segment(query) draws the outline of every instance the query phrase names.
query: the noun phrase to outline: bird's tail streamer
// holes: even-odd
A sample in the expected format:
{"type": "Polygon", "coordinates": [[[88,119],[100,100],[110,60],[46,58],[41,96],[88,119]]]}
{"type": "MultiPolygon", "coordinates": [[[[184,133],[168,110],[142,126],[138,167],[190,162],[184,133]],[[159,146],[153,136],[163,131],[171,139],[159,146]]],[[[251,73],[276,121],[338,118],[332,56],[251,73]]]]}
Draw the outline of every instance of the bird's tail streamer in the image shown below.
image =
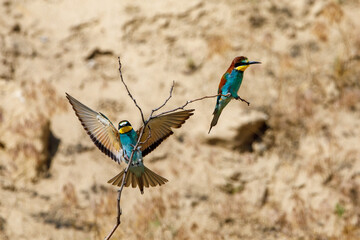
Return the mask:
{"type": "Polygon", "coordinates": [[[208,132],[208,134],[209,134],[213,126],[214,127],[216,125],[221,114],[222,110],[215,109],[213,113],[214,117],[213,115],[213,118],[211,122],[210,128],[208,132]]]}

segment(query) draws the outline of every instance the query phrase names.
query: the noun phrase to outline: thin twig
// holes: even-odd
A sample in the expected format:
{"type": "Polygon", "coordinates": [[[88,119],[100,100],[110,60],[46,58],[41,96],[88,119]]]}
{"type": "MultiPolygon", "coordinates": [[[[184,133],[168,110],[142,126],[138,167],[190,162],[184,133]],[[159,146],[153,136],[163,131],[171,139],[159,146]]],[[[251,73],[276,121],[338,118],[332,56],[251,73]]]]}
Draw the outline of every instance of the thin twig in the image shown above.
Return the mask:
{"type": "MultiPolygon", "coordinates": [[[[168,111],[162,112],[162,113],[155,116],[153,118],[160,116],[177,111],[178,110],[184,110],[184,109],[188,104],[205,99],[210,98],[218,97],[219,96],[228,97],[232,94],[229,93],[225,95],[220,94],[208,96],[206,96],[191,100],[189,100],[183,105],[179,107],[168,111]]],[[[239,97],[239,99],[237,99],[245,102],[249,105],[250,103],[243,99],[239,97]]]]}
{"type": "Polygon", "coordinates": [[[142,145],[146,143],[151,137],[151,129],[149,125],[147,126],[149,130],[149,134],[145,140],[140,142],[140,145],[142,145]]]}
{"type": "Polygon", "coordinates": [[[105,238],[105,240],[109,240],[120,224],[121,223],[120,218],[122,214],[120,203],[122,191],[126,183],[126,177],[127,173],[129,170],[134,154],[138,147],[145,128],[142,128],[142,130],[140,133],[140,135],[136,144],[133,149],[127,166],[125,170],[124,169],[124,173],[121,185],[119,191],[118,189],[117,206],[118,212],[116,220],[116,223],[111,231],[105,238]]]}
{"type": "Polygon", "coordinates": [[[243,99],[240,97],[234,99],[242,101],[246,103],[247,103],[248,107],[250,104],[250,102],[246,101],[248,100],[243,99]]]}
{"type": "Polygon", "coordinates": [[[141,115],[142,121],[145,122],[145,120],[142,109],[140,107],[137,103],[135,99],[132,95],[130,91],[129,90],[127,85],[123,79],[122,73],[121,69],[122,67],[120,59],[120,57],[118,57],[119,68],[119,72],[121,80],[126,89],[126,90],[128,93],[128,94],[133,101],[136,106],[139,110],[141,115]]]}
{"type": "Polygon", "coordinates": [[[170,93],[168,98],[166,99],[164,103],[157,108],[153,109],[151,115],[155,112],[159,110],[166,105],[169,100],[171,99],[174,87],[174,80],[170,89],[170,93]]]}
{"type": "Polygon", "coordinates": [[[120,57],[118,58],[119,64],[119,71],[121,80],[125,87],[128,93],[128,94],[135,104],[137,108],[138,108],[141,114],[143,125],[140,132],[137,142],[133,149],[127,166],[125,170],[124,169],[124,173],[121,185],[118,191],[117,204],[117,214],[116,223],[111,231],[105,238],[105,240],[109,240],[112,236],[120,224],[121,223],[120,218],[122,214],[121,206],[120,204],[122,191],[126,183],[126,176],[129,170],[135,151],[137,151],[138,147],[140,144],[144,144],[151,136],[151,131],[150,126],[148,126],[149,130],[149,134],[147,138],[142,142],[141,139],[144,133],[147,123],[152,119],[153,113],[165,106],[172,96],[172,92],[174,87],[174,81],[170,90],[170,96],[166,99],[164,103],[157,108],[153,109],[149,117],[145,122],[145,120],[142,109],[141,108],[137,103],[136,101],[130,92],[125,82],[124,81],[122,76],[121,65],[120,57]]]}

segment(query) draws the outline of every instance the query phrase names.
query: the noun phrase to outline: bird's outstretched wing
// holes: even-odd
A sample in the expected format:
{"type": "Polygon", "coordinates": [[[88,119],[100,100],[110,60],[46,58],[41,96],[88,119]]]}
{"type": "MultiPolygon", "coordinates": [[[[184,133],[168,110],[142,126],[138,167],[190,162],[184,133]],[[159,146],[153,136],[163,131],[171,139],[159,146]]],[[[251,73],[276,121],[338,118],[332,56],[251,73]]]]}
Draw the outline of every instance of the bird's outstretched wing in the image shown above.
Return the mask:
{"type": "Polygon", "coordinates": [[[115,161],[119,163],[121,162],[122,154],[122,148],[118,132],[112,123],[106,116],[99,112],[94,111],[66,93],[66,96],[73,108],[82,125],[90,137],[91,139],[100,150],[115,161]]]}
{"type": "MultiPolygon", "coordinates": [[[[183,123],[193,114],[194,108],[189,110],[185,110],[163,115],[155,118],[151,119],[145,127],[144,133],[140,141],[144,142],[141,146],[142,156],[145,156],[156,148],[163,141],[168,137],[173,134],[172,128],[180,128],[183,123]],[[149,129],[150,126],[150,131],[149,129]],[[149,136],[150,133],[150,138],[149,136]]],[[[140,128],[137,132],[138,135],[140,135],[142,128],[140,128]]]]}

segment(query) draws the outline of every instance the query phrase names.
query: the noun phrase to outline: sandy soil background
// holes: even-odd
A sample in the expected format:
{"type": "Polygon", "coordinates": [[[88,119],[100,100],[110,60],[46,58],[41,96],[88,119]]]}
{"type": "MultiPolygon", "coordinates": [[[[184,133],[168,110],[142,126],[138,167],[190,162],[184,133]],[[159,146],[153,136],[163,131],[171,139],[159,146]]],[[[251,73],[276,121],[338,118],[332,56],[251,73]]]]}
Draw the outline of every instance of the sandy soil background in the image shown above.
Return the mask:
{"type": "Polygon", "coordinates": [[[166,109],[181,105],[187,100],[216,93],[219,80],[235,56],[244,55],[263,64],[248,68],[239,95],[252,103],[231,102],[223,113],[217,126],[207,135],[215,99],[205,100],[188,106],[196,109],[195,114],[184,126],[145,159],[148,167],[170,180],[165,186],[145,190],[144,196],[136,189],[125,189],[122,198],[122,222],[113,239],[356,239],[360,239],[360,5],[357,0],[341,1],[236,1],[232,0],[212,1],[104,1],[2,0],[0,7],[0,239],[103,239],[113,226],[116,215],[116,188],[105,183],[125,166],[116,164],[97,149],[84,131],[65,98],[66,91],[90,107],[107,115],[115,124],[125,118],[140,127],[140,115],[120,82],[117,57],[121,56],[124,77],[137,101],[147,114],[167,98],[172,81],[176,82],[174,94],[166,109]]]}

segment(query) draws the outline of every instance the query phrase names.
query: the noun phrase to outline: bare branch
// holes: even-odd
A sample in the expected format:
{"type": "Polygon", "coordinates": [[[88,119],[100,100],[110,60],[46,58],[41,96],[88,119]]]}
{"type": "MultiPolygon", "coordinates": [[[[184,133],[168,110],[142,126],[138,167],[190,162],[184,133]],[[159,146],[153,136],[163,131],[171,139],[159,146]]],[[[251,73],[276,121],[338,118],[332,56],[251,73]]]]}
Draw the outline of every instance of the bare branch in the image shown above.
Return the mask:
{"type": "Polygon", "coordinates": [[[151,135],[151,130],[150,126],[147,126],[149,129],[149,134],[147,138],[142,142],[141,139],[144,133],[146,125],[151,120],[153,113],[165,106],[172,96],[172,94],[174,86],[174,81],[171,88],[169,97],[166,99],[164,103],[157,108],[152,110],[152,111],[149,117],[145,122],[145,120],[142,109],[141,108],[133,97],[122,77],[121,64],[120,57],[118,58],[119,66],[119,72],[121,80],[125,87],[128,93],[128,94],[133,101],[136,106],[139,110],[140,111],[143,123],[143,127],[142,127],[136,144],[133,149],[127,166],[125,170],[124,169],[124,173],[121,185],[118,191],[117,204],[117,214],[116,223],[111,231],[105,238],[105,240],[109,240],[112,236],[118,227],[121,223],[120,218],[122,214],[121,206],[120,204],[122,191],[126,183],[126,176],[128,172],[131,165],[134,154],[137,150],[140,144],[143,144],[150,139],[151,135]]]}
{"type": "Polygon", "coordinates": [[[145,122],[145,120],[142,109],[140,107],[137,103],[135,99],[132,95],[130,91],[129,90],[127,85],[123,79],[122,73],[121,69],[122,67],[120,59],[120,57],[118,57],[119,68],[119,72],[121,80],[126,89],[126,90],[128,93],[128,94],[133,101],[136,106],[139,110],[142,118],[142,121],[145,122]]]}
{"type": "MultiPolygon", "coordinates": [[[[183,105],[174,109],[167,111],[161,113],[153,117],[154,118],[163,115],[173,112],[177,111],[178,110],[184,110],[185,107],[189,104],[195,102],[200,101],[204,99],[217,97],[219,96],[228,97],[232,94],[229,93],[225,95],[220,94],[208,96],[206,96],[191,100],[189,100],[183,105]]],[[[235,100],[240,100],[248,104],[249,107],[250,103],[244,99],[243,99],[240,97],[235,100]]],[[[172,89],[171,90],[172,92],[172,89]]]]}
{"type": "Polygon", "coordinates": [[[234,99],[239,100],[243,102],[247,103],[248,107],[250,104],[250,102],[246,101],[247,100],[240,98],[242,97],[239,97],[234,99]]]}
{"type": "MultiPolygon", "coordinates": [[[[131,155],[129,160],[128,158],[128,163],[126,168],[124,171],[124,173],[121,185],[118,191],[117,204],[117,208],[118,212],[117,214],[116,223],[111,231],[105,238],[105,240],[109,240],[120,224],[121,223],[120,219],[122,212],[120,204],[122,191],[126,183],[126,176],[128,172],[131,165],[134,154],[138,147],[141,142],[140,141],[143,135],[145,128],[146,124],[150,119],[146,121],[145,120],[141,107],[139,106],[129,90],[124,80],[123,79],[121,68],[121,64],[120,57],[118,58],[119,66],[119,72],[121,80],[126,89],[128,93],[128,94],[133,101],[136,106],[139,110],[141,115],[144,127],[140,128],[142,129],[139,136],[136,144],[133,149],[131,155]]],[[[125,159],[127,158],[125,155],[125,159]]]]}
{"type": "Polygon", "coordinates": [[[163,107],[165,106],[172,96],[173,91],[174,87],[174,80],[170,89],[170,93],[169,96],[162,105],[157,108],[153,109],[151,115],[151,117],[153,113],[159,110],[163,107]]]}
{"type": "Polygon", "coordinates": [[[149,134],[145,140],[140,142],[140,145],[142,145],[146,143],[151,137],[151,129],[149,125],[147,126],[149,130],[149,134]]]}
{"type": "MultiPolygon", "coordinates": [[[[178,110],[184,110],[185,107],[189,104],[195,102],[200,101],[204,99],[217,97],[219,96],[228,97],[232,94],[228,93],[227,95],[218,94],[216,95],[206,96],[191,100],[189,100],[183,105],[174,109],[167,111],[161,113],[151,118],[154,118],[160,116],[177,111],[178,110]]],[[[245,102],[249,105],[250,103],[243,99],[239,97],[239,99],[237,99],[245,102]]]]}
{"type": "Polygon", "coordinates": [[[145,128],[142,128],[138,139],[136,144],[133,149],[127,166],[125,170],[124,169],[124,173],[121,185],[119,191],[118,189],[117,206],[118,212],[116,220],[116,224],[114,226],[112,230],[105,238],[105,240],[109,240],[120,224],[121,223],[120,219],[122,212],[120,204],[121,197],[122,191],[126,183],[126,176],[128,172],[131,165],[134,154],[138,147],[140,143],[140,141],[143,135],[144,131],[145,128]]]}

